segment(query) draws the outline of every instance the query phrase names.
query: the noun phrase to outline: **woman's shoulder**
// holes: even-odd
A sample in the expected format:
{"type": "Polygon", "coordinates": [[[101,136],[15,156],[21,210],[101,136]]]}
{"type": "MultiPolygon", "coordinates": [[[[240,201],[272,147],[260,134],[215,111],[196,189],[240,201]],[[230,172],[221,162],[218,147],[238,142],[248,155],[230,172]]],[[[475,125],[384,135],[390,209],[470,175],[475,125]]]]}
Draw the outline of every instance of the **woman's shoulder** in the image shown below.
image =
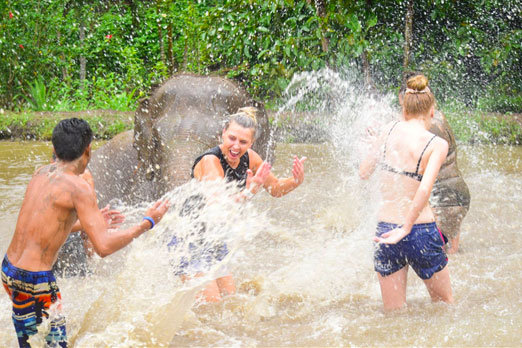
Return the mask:
{"type": "Polygon", "coordinates": [[[201,157],[207,156],[209,155],[218,156],[218,157],[223,154],[222,153],[221,149],[219,145],[215,146],[206,150],[205,152],[201,154],[201,157]]]}
{"type": "Polygon", "coordinates": [[[382,124],[381,124],[376,133],[378,136],[378,138],[382,140],[388,137],[394,127],[396,127],[400,120],[393,120],[386,123],[382,124]]]}
{"type": "Polygon", "coordinates": [[[196,166],[196,164],[197,164],[204,159],[207,159],[207,161],[211,158],[218,158],[218,159],[223,155],[219,146],[215,146],[215,147],[207,149],[197,157],[196,158],[194,162],[196,166]]]}
{"type": "Polygon", "coordinates": [[[382,128],[382,131],[388,131],[397,126],[397,125],[402,121],[398,119],[387,122],[382,128]]]}
{"type": "Polygon", "coordinates": [[[200,164],[206,165],[204,164],[220,163],[220,159],[218,154],[213,152],[205,152],[205,153],[201,155],[199,160],[198,163],[198,164],[202,163],[200,164]]]}
{"type": "Polygon", "coordinates": [[[250,159],[257,158],[258,158],[262,160],[260,155],[254,150],[250,148],[247,151],[247,153],[250,159]]]}
{"type": "Polygon", "coordinates": [[[211,173],[215,173],[219,177],[224,177],[224,174],[220,159],[220,158],[214,155],[210,154],[205,154],[207,155],[202,155],[200,159],[194,164],[192,171],[192,177],[200,179],[206,176],[211,173]]]}
{"type": "Polygon", "coordinates": [[[442,137],[429,131],[425,131],[427,132],[426,137],[427,141],[426,150],[430,152],[437,151],[445,154],[446,155],[448,153],[449,145],[448,141],[442,137]],[[431,151],[429,151],[430,149],[431,147],[431,151]]]}
{"type": "Polygon", "coordinates": [[[437,143],[435,144],[441,147],[441,148],[445,148],[447,152],[448,147],[449,149],[449,144],[447,140],[439,136],[435,135],[434,141],[437,143]]]}

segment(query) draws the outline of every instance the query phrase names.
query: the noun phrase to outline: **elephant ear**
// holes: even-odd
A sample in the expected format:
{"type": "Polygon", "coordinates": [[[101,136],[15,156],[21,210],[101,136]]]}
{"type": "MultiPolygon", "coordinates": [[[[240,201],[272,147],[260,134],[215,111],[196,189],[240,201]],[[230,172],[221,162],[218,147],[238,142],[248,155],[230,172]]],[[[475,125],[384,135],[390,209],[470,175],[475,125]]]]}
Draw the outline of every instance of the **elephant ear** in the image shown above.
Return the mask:
{"type": "Polygon", "coordinates": [[[436,109],[435,114],[432,120],[432,124],[429,131],[447,141],[449,145],[448,157],[453,154],[456,150],[456,140],[452,130],[443,113],[436,109]]]}
{"type": "Polygon", "coordinates": [[[135,113],[134,118],[134,133],[135,147],[137,151],[141,144],[145,144],[146,140],[144,139],[145,135],[145,130],[150,129],[152,123],[150,117],[143,117],[149,114],[149,108],[150,104],[149,97],[141,100],[135,113]]]}
{"type": "Polygon", "coordinates": [[[154,140],[158,138],[157,131],[154,127],[154,118],[151,112],[155,102],[149,98],[147,98],[140,101],[140,103],[135,113],[134,124],[134,137],[133,146],[137,153],[140,171],[141,169],[146,173],[147,180],[151,180],[154,172],[151,168],[155,168],[154,164],[157,142],[154,140]]]}

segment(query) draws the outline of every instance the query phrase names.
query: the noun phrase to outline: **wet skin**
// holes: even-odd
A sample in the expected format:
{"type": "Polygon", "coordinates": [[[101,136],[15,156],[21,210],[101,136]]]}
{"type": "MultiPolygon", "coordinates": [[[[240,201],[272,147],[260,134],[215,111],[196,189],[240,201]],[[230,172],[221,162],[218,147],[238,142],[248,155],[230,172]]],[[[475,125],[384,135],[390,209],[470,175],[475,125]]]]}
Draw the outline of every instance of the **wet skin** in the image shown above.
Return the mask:
{"type": "MultiPolygon", "coordinates": [[[[85,170],[91,155],[91,149],[90,145],[79,158],[70,162],[59,160],[37,170],[29,182],[19,215],[14,235],[7,251],[7,257],[14,266],[30,271],[41,271],[50,270],[56,259],[60,248],[64,243],[77,219],[91,242],[95,252],[103,257],[108,255],[122,248],[151,227],[151,223],[145,220],[127,229],[108,232],[109,226],[98,208],[93,188],[80,176],[85,170]]],[[[153,206],[147,210],[146,215],[152,217],[157,224],[169,208],[169,201],[157,201],[153,206]]]]}
{"type": "MultiPolygon", "coordinates": [[[[428,200],[441,166],[446,158],[448,151],[448,143],[438,136],[424,151],[418,172],[424,176],[420,182],[409,177],[385,171],[381,171],[379,186],[383,202],[379,210],[379,221],[394,223],[401,226],[374,238],[375,243],[396,244],[409,234],[414,224],[433,222],[435,218],[429,204],[428,200]]],[[[435,112],[432,106],[427,114],[411,115],[403,114],[404,119],[398,123],[394,133],[389,133],[395,123],[389,123],[379,137],[375,139],[370,152],[360,165],[359,174],[362,179],[368,179],[374,172],[382,155],[383,144],[387,142],[387,153],[386,162],[393,167],[403,170],[411,171],[415,167],[424,147],[430,140],[433,134],[428,131],[435,112]]],[[[387,276],[378,275],[384,307],[386,311],[400,309],[406,302],[406,291],[408,266],[387,276]]],[[[446,267],[424,282],[433,301],[453,302],[452,292],[448,267],[446,267]]]]}
{"type": "MultiPolygon", "coordinates": [[[[228,164],[233,168],[237,168],[240,162],[240,158],[248,151],[250,162],[247,172],[246,189],[238,195],[237,200],[242,201],[252,198],[263,186],[273,197],[280,197],[285,195],[299,186],[304,180],[304,169],[303,162],[307,159],[303,157],[300,159],[295,155],[292,168],[292,177],[281,179],[276,178],[270,171],[271,167],[268,163],[263,161],[261,157],[256,152],[251,149],[254,140],[253,129],[245,128],[235,122],[231,122],[228,128],[223,130],[222,137],[223,140],[220,148],[226,159],[228,164]]],[[[201,297],[207,302],[216,302],[220,301],[223,295],[234,294],[236,289],[232,275],[228,275],[211,281],[203,291],[201,297]]],[[[225,175],[219,159],[211,154],[203,157],[194,169],[194,177],[199,180],[216,180],[223,179],[225,175]]]]}

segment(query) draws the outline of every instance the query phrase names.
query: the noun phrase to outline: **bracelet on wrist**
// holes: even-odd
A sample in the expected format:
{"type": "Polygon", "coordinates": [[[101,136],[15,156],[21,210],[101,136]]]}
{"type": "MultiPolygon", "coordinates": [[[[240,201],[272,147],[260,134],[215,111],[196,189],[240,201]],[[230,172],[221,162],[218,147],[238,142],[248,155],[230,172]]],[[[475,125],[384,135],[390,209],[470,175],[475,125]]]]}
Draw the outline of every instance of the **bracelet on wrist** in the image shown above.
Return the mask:
{"type": "Polygon", "coordinates": [[[154,228],[155,224],[154,219],[148,216],[146,216],[142,219],[145,220],[146,220],[150,222],[151,224],[151,225],[150,229],[154,228]]]}

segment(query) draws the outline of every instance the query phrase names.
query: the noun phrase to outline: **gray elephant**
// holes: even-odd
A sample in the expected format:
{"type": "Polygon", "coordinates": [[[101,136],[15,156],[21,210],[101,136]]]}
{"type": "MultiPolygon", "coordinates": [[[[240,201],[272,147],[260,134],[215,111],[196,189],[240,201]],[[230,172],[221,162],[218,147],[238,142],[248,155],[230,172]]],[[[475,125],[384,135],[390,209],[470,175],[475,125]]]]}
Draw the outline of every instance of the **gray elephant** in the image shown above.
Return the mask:
{"type": "Polygon", "coordinates": [[[127,203],[154,200],[176,187],[190,180],[190,172],[194,159],[201,153],[210,148],[219,144],[219,140],[227,115],[234,113],[241,107],[254,106],[259,109],[258,118],[260,132],[253,147],[264,159],[272,160],[274,145],[269,141],[270,135],[268,118],[263,106],[252,100],[245,90],[226,78],[188,75],[177,75],[167,81],[148,98],[140,103],[135,114],[134,130],[122,133],[94,152],[90,167],[93,174],[100,206],[104,205],[115,198],[127,203]]]}
{"type": "MultiPolygon", "coordinates": [[[[219,144],[219,138],[228,115],[245,106],[254,106],[258,109],[257,118],[259,126],[259,134],[252,148],[264,158],[273,159],[273,144],[269,141],[270,137],[268,117],[262,105],[252,100],[244,90],[231,81],[223,78],[186,75],[178,75],[170,79],[152,93],[150,98],[143,100],[135,112],[134,130],[121,133],[93,153],[89,166],[93,176],[99,206],[102,207],[114,200],[126,203],[132,203],[155,200],[174,188],[190,180],[191,168],[195,158],[207,149],[219,144]]],[[[68,277],[87,274],[87,259],[80,233],[75,233],[67,242],[57,262],[61,276],[68,277]]]]}
{"type": "Polygon", "coordinates": [[[455,137],[452,130],[443,114],[437,110],[432,120],[431,132],[444,139],[448,142],[449,146],[447,157],[442,165],[436,181],[433,187],[432,194],[430,198],[430,204],[435,214],[438,227],[449,238],[450,248],[446,251],[449,253],[454,253],[458,251],[461,224],[469,209],[471,199],[469,190],[457,165],[457,147],[455,137]]]}

